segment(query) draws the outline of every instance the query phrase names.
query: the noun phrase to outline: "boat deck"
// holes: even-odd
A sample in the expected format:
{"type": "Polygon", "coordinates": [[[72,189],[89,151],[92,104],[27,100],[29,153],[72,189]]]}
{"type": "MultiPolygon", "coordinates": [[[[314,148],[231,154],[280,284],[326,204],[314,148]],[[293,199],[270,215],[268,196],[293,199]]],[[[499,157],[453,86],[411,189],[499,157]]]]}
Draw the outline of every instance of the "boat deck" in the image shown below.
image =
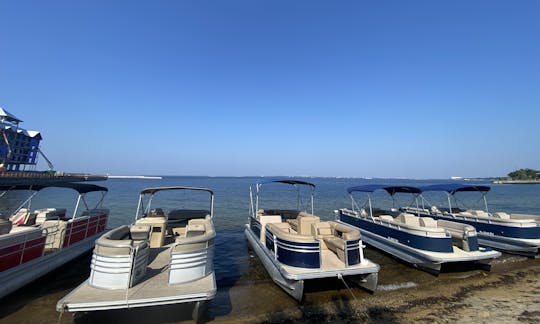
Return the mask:
{"type": "Polygon", "coordinates": [[[57,310],[73,312],[131,308],[207,300],[214,297],[217,291],[214,272],[206,277],[191,282],[173,285],[168,285],[168,262],[170,255],[169,246],[150,250],[150,261],[147,271],[143,279],[136,285],[128,289],[117,289],[111,290],[96,288],[89,285],[87,280],[57,303],[57,310]]]}

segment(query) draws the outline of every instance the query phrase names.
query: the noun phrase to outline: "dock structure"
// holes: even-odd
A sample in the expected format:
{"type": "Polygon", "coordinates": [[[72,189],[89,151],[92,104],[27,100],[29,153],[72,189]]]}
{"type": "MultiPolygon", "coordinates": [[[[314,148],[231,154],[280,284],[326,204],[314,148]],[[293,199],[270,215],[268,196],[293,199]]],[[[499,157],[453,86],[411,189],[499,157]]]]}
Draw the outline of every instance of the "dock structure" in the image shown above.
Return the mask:
{"type": "Polygon", "coordinates": [[[0,182],[4,185],[46,185],[56,183],[58,183],[92,181],[100,181],[107,180],[107,175],[98,175],[78,173],[51,172],[43,171],[5,171],[0,173],[0,182]]]}

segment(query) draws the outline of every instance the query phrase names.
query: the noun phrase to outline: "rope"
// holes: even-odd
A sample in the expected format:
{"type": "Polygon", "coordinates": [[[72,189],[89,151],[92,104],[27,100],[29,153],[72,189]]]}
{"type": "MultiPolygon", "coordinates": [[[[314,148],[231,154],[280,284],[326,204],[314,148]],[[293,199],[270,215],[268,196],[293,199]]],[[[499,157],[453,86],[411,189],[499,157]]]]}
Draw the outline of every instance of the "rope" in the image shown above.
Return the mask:
{"type": "Polygon", "coordinates": [[[337,276],[338,278],[342,280],[343,283],[348,290],[351,294],[354,300],[358,300],[357,299],[354,294],[350,288],[347,284],[342,275],[342,274],[339,273],[337,276]]]}

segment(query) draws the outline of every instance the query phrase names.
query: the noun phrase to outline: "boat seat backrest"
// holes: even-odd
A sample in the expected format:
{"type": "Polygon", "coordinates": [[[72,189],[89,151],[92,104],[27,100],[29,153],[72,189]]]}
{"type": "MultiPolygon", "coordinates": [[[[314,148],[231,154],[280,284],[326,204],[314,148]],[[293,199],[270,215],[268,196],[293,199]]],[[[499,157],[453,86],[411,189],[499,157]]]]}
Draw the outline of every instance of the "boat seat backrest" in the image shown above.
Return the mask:
{"type": "Polygon", "coordinates": [[[430,217],[420,217],[419,222],[421,227],[437,228],[437,221],[430,217]]]}
{"type": "Polygon", "coordinates": [[[480,210],[468,210],[472,215],[480,217],[487,217],[490,215],[484,211],[480,210]]]}
{"type": "Polygon", "coordinates": [[[205,235],[203,234],[207,231],[206,230],[205,224],[188,224],[186,227],[186,237],[191,237],[205,235]]]}
{"type": "Polygon", "coordinates": [[[333,230],[329,222],[319,222],[317,223],[313,223],[312,226],[312,234],[315,238],[319,239],[323,237],[329,236],[333,236],[334,234],[333,230]]]}
{"type": "Polygon", "coordinates": [[[349,226],[339,223],[331,221],[327,223],[329,223],[333,229],[334,235],[338,236],[344,240],[351,240],[360,239],[361,235],[359,230],[353,227],[349,226]]]}
{"type": "Polygon", "coordinates": [[[378,216],[378,218],[382,221],[389,222],[393,222],[395,218],[390,215],[383,214],[383,215],[378,216]]]}
{"type": "Polygon", "coordinates": [[[402,213],[398,215],[398,220],[403,223],[407,225],[416,226],[420,226],[419,217],[409,213],[402,213]]]}
{"type": "MultiPolygon", "coordinates": [[[[278,223],[271,223],[266,225],[267,230],[270,230],[273,234],[282,239],[283,239],[294,242],[313,242],[315,239],[311,234],[307,235],[303,235],[298,233],[288,232],[286,228],[287,227],[281,228],[281,226],[283,226],[278,223]]],[[[287,223],[281,223],[284,224],[289,224],[287,223]]]]}
{"type": "Polygon", "coordinates": [[[102,255],[111,256],[127,256],[131,254],[132,241],[130,238],[130,227],[126,225],[123,225],[112,230],[106,233],[96,240],[95,249],[95,253],[102,255]]]}
{"type": "Polygon", "coordinates": [[[149,240],[150,236],[151,228],[151,226],[147,225],[132,225],[130,228],[130,236],[132,240],[137,241],[149,240]]]}
{"type": "Polygon", "coordinates": [[[505,219],[509,219],[511,218],[510,215],[504,212],[497,212],[493,213],[493,215],[494,218],[505,219]]]}
{"type": "Polygon", "coordinates": [[[279,215],[260,215],[259,220],[261,227],[260,235],[260,239],[263,244],[265,243],[265,238],[266,228],[267,224],[277,223],[281,223],[283,218],[279,215]]]}
{"type": "Polygon", "coordinates": [[[0,219],[0,235],[3,234],[7,234],[11,231],[12,227],[12,222],[9,220],[4,219],[0,219]]]}
{"type": "Polygon", "coordinates": [[[298,226],[297,231],[299,234],[306,235],[311,235],[311,232],[312,224],[320,222],[320,218],[317,216],[308,213],[302,212],[298,215],[297,219],[298,221],[298,226]]]}

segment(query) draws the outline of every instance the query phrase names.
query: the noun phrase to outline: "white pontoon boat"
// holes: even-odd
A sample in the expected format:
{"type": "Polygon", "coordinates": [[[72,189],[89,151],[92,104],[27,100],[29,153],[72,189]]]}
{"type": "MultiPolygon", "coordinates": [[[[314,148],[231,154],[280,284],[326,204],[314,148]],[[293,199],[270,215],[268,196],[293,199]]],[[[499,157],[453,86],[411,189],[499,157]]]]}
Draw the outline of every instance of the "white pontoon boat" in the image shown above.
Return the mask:
{"type": "MultiPolygon", "coordinates": [[[[216,295],[216,284],[213,264],[215,232],[213,222],[213,210],[214,196],[212,190],[204,188],[180,187],[145,188],[141,193],[134,223],[116,228],[99,238],[96,243],[92,259],[90,278],[57,303],[57,310],[71,312],[119,309],[194,302],[193,318],[198,319],[207,301],[216,295]],[[173,209],[151,208],[155,193],[179,191],[206,192],[210,194],[209,209],[173,209]]],[[[170,198],[166,202],[176,201],[170,198]]]]}
{"type": "Polygon", "coordinates": [[[539,257],[540,251],[540,215],[522,214],[499,212],[489,212],[486,195],[490,188],[489,186],[477,185],[449,184],[436,185],[421,187],[422,192],[433,191],[441,191],[447,193],[448,208],[444,208],[426,205],[427,200],[424,194],[422,196],[422,207],[408,207],[407,210],[411,212],[441,220],[448,220],[465,224],[475,227],[478,233],[478,240],[480,245],[488,246],[501,251],[533,257],[539,257]],[[456,194],[462,192],[475,192],[481,194],[483,201],[485,210],[462,208],[466,205],[461,203],[460,207],[456,206],[458,202],[456,194]]]}
{"type": "Polygon", "coordinates": [[[445,263],[472,262],[484,262],[500,256],[499,252],[478,246],[477,233],[472,226],[446,220],[435,220],[429,217],[421,217],[405,212],[400,212],[395,208],[388,210],[374,210],[372,206],[372,193],[379,190],[389,193],[393,200],[396,193],[406,193],[413,194],[416,198],[421,192],[418,188],[406,186],[366,185],[347,188],[352,202],[352,209],[341,209],[336,212],[338,221],[354,226],[359,229],[365,242],[413,265],[436,274],[441,270],[441,265],[445,263]],[[359,206],[353,195],[356,192],[366,193],[368,198],[364,206],[359,206]]]}
{"type": "Polygon", "coordinates": [[[27,191],[31,193],[27,199],[9,215],[0,218],[0,298],[30,282],[48,273],[88,251],[94,246],[94,241],[105,231],[109,210],[101,207],[107,188],[90,184],[68,183],[59,183],[48,185],[18,185],[0,186],[0,197],[7,198],[11,192],[23,193],[27,191]],[[36,194],[45,189],[51,187],[72,189],[78,192],[78,199],[72,216],[66,216],[66,209],[54,208],[44,208],[31,211],[32,200],[36,194]],[[91,192],[101,192],[101,197],[94,208],[89,208],[86,195],[91,192]],[[81,202],[87,208],[79,213],[81,202]]]}
{"type": "Polygon", "coordinates": [[[376,290],[379,266],[364,257],[361,237],[359,231],[353,227],[333,221],[322,221],[313,212],[313,194],[314,184],[302,181],[289,179],[266,180],[256,183],[254,192],[250,186],[251,204],[249,222],[246,226],[245,233],[250,245],[274,281],[289,294],[299,301],[303,299],[304,281],[331,277],[343,279],[347,278],[370,291],[376,290]],[[259,196],[262,185],[271,183],[278,183],[291,185],[298,188],[298,196],[300,202],[300,186],[306,186],[311,189],[310,213],[305,211],[299,211],[300,206],[299,202],[296,210],[278,209],[259,209],[259,196]]]}

